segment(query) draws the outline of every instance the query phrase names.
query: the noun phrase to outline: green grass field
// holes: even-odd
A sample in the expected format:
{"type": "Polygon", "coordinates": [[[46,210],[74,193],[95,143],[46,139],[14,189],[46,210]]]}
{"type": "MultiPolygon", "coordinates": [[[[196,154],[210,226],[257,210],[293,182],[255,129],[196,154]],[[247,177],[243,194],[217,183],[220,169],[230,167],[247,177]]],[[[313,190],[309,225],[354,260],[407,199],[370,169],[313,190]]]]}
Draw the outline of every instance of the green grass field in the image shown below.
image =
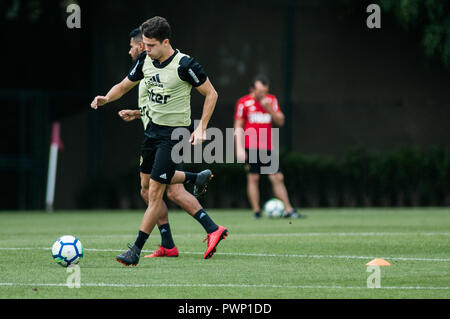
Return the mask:
{"type": "MultiPolygon", "coordinates": [[[[229,237],[221,242],[215,255],[209,260],[201,259],[207,244],[202,242],[205,235],[203,229],[193,218],[180,211],[171,211],[169,215],[175,242],[180,252],[179,258],[142,258],[137,267],[125,267],[115,261],[115,256],[126,250],[127,242],[134,242],[143,211],[73,211],[49,213],[7,212],[0,213],[0,298],[228,298],[285,298],[289,299],[312,298],[450,298],[450,209],[310,209],[301,211],[309,216],[305,219],[294,220],[270,219],[253,220],[250,210],[209,210],[210,216],[218,223],[229,228],[229,237]],[[81,288],[67,288],[66,283],[68,272],[53,261],[50,248],[56,238],[67,233],[77,236],[85,246],[85,255],[79,265],[81,273],[81,288]],[[381,288],[367,289],[367,262],[378,257],[387,259],[393,265],[381,268],[381,288]]],[[[155,229],[144,248],[144,253],[153,251],[160,242],[159,230],[155,229]]]]}

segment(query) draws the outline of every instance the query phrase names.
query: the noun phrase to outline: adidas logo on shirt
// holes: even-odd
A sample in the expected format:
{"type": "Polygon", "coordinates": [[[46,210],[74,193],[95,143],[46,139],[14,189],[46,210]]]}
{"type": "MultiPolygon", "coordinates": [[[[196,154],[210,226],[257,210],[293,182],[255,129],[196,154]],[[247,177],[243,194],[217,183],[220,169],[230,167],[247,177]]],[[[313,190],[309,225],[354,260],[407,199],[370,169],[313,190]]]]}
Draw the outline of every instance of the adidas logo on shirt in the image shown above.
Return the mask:
{"type": "Polygon", "coordinates": [[[161,83],[159,74],[157,74],[155,75],[150,77],[148,81],[147,82],[148,87],[150,85],[158,87],[163,88],[163,84],[161,83]]]}

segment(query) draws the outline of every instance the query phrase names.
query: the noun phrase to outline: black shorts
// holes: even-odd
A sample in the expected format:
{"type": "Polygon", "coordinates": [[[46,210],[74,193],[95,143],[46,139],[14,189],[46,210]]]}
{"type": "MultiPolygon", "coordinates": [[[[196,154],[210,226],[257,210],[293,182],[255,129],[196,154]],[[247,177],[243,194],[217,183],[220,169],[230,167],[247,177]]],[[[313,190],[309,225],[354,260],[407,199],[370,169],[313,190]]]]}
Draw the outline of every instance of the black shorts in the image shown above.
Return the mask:
{"type": "MultiPolygon", "coordinates": [[[[246,148],[245,150],[246,154],[246,161],[245,166],[248,173],[261,174],[261,167],[266,167],[271,166],[272,163],[270,158],[269,162],[265,163],[262,162],[259,154],[259,150],[255,149],[250,150],[246,148]],[[249,153],[254,152],[255,155],[256,153],[256,161],[251,163],[250,163],[249,153]]],[[[267,150],[267,156],[269,156],[270,157],[272,153],[271,150],[267,150]]],[[[280,166],[278,164],[278,167],[275,173],[281,172],[280,166]]]]}
{"type": "Polygon", "coordinates": [[[182,170],[183,166],[182,163],[174,163],[171,156],[172,149],[180,140],[171,140],[172,131],[178,127],[173,127],[163,126],[150,122],[147,126],[145,133],[143,142],[141,146],[140,163],[140,171],[145,174],[149,174],[152,179],[160,183],[167,184],[169,185],[176,170],[182,170]]]}

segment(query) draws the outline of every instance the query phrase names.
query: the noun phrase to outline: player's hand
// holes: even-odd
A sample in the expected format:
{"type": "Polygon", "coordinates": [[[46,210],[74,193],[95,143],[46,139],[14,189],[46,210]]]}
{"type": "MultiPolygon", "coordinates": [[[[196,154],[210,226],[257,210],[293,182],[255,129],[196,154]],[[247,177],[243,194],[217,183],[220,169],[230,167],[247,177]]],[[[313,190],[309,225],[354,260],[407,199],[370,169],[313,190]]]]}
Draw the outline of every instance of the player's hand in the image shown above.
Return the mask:
{"type": "Polygon", "coordinates": [[[194,131],[191,135],[189,141],[192,145],[196,145],[201,143],[206,140],[206,129],[201,129],[203,128],[199,125],[194,131]]]}
{"type": "Polygon", "coordinates": [[[124,121],[129,122],[135,120],[137,117],[134,110],[125,109],[118,112],[118,114],[124,121]]]}
{"type": "Polygon", "coordinates": [[[109,102],[109,99],[104,96],[96,96],[92,102],[91,104],[91,108],[96,109],[99,107],[97,106],[102,106],[109,102]]]}
{"type": "Polygon", "coordinates": [[[263,108],[267,111],[270,112],[268,111],[272,108],[272,104],[270,99],[266,97],[265,97],[261,99],[260,103],[263,108]]]}

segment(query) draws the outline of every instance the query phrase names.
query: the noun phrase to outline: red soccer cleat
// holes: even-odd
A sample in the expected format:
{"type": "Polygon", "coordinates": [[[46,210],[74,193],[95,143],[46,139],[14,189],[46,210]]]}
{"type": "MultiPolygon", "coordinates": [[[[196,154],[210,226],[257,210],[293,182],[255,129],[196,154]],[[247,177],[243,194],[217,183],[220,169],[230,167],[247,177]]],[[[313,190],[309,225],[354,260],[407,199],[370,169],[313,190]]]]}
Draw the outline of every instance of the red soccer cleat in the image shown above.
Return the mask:
{"type": "Polygon", "coordinates": [[[216,231],[209,234],[207,236],[204,241],[208,241],[207,245],[207,249],[203,257],[205,259],[211,258],[216,251],[216,248],[220,241],[226,237],[228,236],[228,232],[226,228],[222,226],[217,226],[219,227],[216,231]]]}
{"type": "Polygon", "coordinates": [[[176,246],[170,249],[165,248],[160,245],[158,249],[151,254],[144,256],[144,258],[163,257],[178,257],[178,250],[176,246]]]}

